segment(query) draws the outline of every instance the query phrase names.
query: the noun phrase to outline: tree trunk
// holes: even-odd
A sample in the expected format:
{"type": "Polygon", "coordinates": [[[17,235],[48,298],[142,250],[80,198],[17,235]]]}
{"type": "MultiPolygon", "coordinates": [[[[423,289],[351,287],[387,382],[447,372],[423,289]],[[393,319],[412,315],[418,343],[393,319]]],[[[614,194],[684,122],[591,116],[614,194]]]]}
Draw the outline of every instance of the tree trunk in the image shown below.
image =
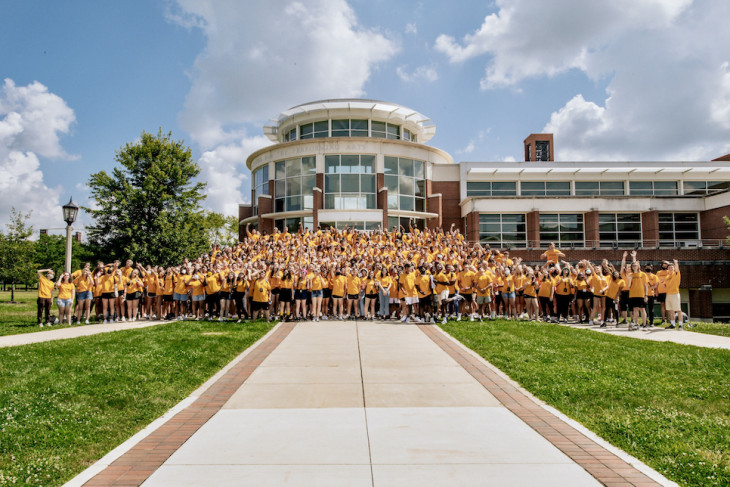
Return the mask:
{"type": "Polygon", "coordinates": [[[14,298],[15,284],[13,281],[11,284],[11,297],[10,302],[13,303],[15,302],[14,298]]]}

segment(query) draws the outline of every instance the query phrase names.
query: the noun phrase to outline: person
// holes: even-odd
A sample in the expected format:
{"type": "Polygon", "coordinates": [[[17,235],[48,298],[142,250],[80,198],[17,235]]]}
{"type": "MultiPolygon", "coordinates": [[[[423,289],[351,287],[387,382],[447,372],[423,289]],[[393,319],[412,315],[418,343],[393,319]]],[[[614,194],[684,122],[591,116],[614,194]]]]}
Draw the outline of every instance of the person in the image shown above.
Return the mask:
{"type": "Polygon", "coordinates": [[[188,286],[190,290],[190,294],[192,301],[192,311],[193,317],[196,321],[201,319],[205,313],[206,298],[205,291],[207,279],[205,272],[206,272],[205,268],[193,273],[188,282],[188,286]]]}
{"type": "Polygon", "coordinates": [[[84,316],[85,318],[85,324],[89,324],[90,311],[93,300],[93,292],[94,282],[91,276],[90,265],[88,262],[81,271],[75,271],[79,273],[73,281],[76,288],[76,313],[75,318],[77,323],[80,324],[84,316]]]}
{"type": "Polygon", "coordinates": [[[114,269],[111,265],[104,268],[103,273],[97,275],[95,285],[100,289],[102,302],[102,307],[103,323],[106,324],[114,321],[114,307],[116,298],[115,294],[117,284],[120,284],[118,278],[114,273],[114,269]]]}
{"type": "Polygon", "coordinates": [[[390,314],[389,308],[390,300],[390,293],[393,281],[386,268],[381,267],[375,275],[378,288],[379,308],[379,317],[382,319],[387,319],[390,314]]]}
{"type": "Polygon", "coordinates": [[[480,267],[479,273],[476,279],[476,291],[477,295],[476,302],[478,308],[480,322],[485,318],[489,318],[493,317],[493,311],[491,311],[491,292],[493,280],[493,276],[484,263],[480,267]]]}
{"type": "Polygon", "coordinates": [[[365,319],[369,320],[373,320],[375,313],[375,304],[378,298],[378,285],[376,280],[374,271],[370,270],[366,275],[364,284],[365,298],[365,319]]]}
{"type": "Polygon", "coordinates": [[[50,319],[50,312],[53,294],[53,290],[55,285],[54,280],[54,273],[52,269],[38,269],[37,273],[39,281],[38,284],[37,309],[37,322],[39,327],[43,327],[45,322],[46,326],[52,326],[50,319]]]}
{"type": "Polygon", "coordinates": [[[187,302],[189,290],[189,285],[190,278],[187,267],[183,266],[174,270],[174,296],[175,308],[174,312],[178,321],[184,319],[187,311],[187,302]]]}
{"type": "Polygon", "coordinates": [[[526,279],[522,287],[525,304],[525,312],[529,320],[533,321],[537,320],[538,313],[539,313],[537,296],[538,284],[535,277],[534,271],[531,268],[525,276],[526,279]]]}
{"type": "Polygon", "coordinates": [[[139,278],[139,269],[133,269],[125,283],[127,315],[132,322],[136,321],[139,309],[139,302],[141,298],[144,287],[144,282],[139,278]]]}
{"type": "MultiPolygon", "coordinates": [[[[629,289],[629,305],[631,313],[631,322],[629,326],[630,330],[639,328],[639,316],[642,320],[641,327],[646,329],[647,325],[646,304],[648,300],[648,286],[647,277],[645,273],[641,271],[640,264],[638,261],[634,260],[630,266],[630,272],[628,273],[627,286],[629,289]]],[[[632,251],[632,257],[636,257],[636,251],[632,251]]]]}
{"type": "Polygon", "coordinates": [[[678,261],[674,259],[672,264],[668,265],[667,274],[665,278],[666,284],[666,301],[665,305],[670,322],[670,326],[666,327],[671,329],[675,328],[675,314],[677,326],[680,331],[683,327],[683,313],[681,309],[681,303],[679,289],[681,278],[678,261]]]}
{"type": "Polygon", "coordinates": [[[75,295],[75,286],[71,278],[70,273],[64,272],[56,283],[55,287],[58,289],[57,304],[59,311],[59,323],[63,324],[65,320],[70,326],[71,324],[72,309],[75,295]]]}
{"type": "Polygon", "coordinates": [[[342,273],[341,269],[333,270],[333,273],[330,278],[332,285],[333,316],[336,319],[344,319],[344,310],[343,301],[346,293],[347,279],[342,273]]]}
{"type": "Polygon", "coordinates": [[[252,311],[252,319],[260,318],[262,314],[265,316],[267,321],[270,321],[269,304],[271,286],[266,276],[266,273],[260,271],[255,274],[255,278],[252,283],[253,295],[252,302],[253,306],[252,311]]]}
{"type": "Polygon", "coordinates": [[[554,294],[557,304],[557,310],[556,314],[559,321],[567,322],[570,317],[569,310],[570,304],[573,298],[574,292],[574,282],[571,276],[571,269],[565,264],[560,271],[559,277],[553,281],[554,294]]]}
{"type": "Polygon", "coordinates": [[[320,269],[315,267],[313,270],[313,276],[311,279],[311,293],[312,307],[311,309],[314,321],[319,322],[322,316],[322,309],[323,289],[326,287],[327,283],[326,279],[321,276],[320,269]]]}
{"type": "Polygon", "coordinates": [[[554,242],[551,242],[547,250],[541,255],[540,259],[546,259],[548,264],[552,263],[553,264],[558,264],[560,258],[564,258],[565,254],[555,247],[554,242]]]}

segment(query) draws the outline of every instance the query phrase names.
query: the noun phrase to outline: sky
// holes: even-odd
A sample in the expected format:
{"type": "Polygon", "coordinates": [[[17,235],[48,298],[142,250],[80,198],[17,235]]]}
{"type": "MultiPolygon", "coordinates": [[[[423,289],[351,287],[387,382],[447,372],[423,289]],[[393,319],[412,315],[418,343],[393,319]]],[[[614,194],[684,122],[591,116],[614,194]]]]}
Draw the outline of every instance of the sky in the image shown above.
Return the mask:
{"type": "MultiPolygon", "coordinates": [[[[449,152],[456,161],[503,161],[505,165],[523,158],[522,141],[533,132],[554,132],[556,161],[706,161],[730,153],[730,3],[725,0],[459,0],[455,2],[371,0],[129,0],[118,2],[3,1],[0,21],[0,204],[0,227],[7,223],[12,209],[31,214],[33,229],[50,228],[52,233],[62,233],[61,206],[72,197],[79,205],[90,206],[88,182],[91,173],[113,170],[116,152],[146,132],[168,131],[191,148],[207,186],[205,208],[236,216],[238,204],[250,201],[250,174],[244,163],[249,154],[271,143],[263,134],[263,126],[287,108],[314,100],[359,97],[398,103],[425,114],[438,128],[429,144],[449,152]]],[[[82,212],[74,227],[81,231],[93,221],[82,212]]]]}

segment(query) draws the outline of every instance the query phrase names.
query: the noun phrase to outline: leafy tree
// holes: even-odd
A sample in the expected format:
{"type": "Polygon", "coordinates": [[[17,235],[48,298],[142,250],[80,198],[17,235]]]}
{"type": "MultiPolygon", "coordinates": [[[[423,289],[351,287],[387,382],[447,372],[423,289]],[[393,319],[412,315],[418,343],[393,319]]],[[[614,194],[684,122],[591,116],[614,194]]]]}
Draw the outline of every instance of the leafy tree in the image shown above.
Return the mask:
{"type": "MultiPolygon", "coordinates": [[[[37,242],[35,242],[35,266],[38,268],[48,268],[55,269],[58,276],[64,269],[65,263],[66,241],[66,237],[61,235],[41,235],[37,242]]],[[[72,271],[81,268],[84,262],[94,262],[96,254],[89,246],[72,239],[72,260],[71,267],[72,271]]]]}
{"type": "Polygon", "coordinates": [[[180,141],[172,140],[172,133],[163,134],[161,129],[156,136],[143,131],[140,141],[127,144],[117,152],[115,159],[118,164],[109,175],[104,170],[91,175],[88,184],[97,207],[86,209],[94,219],[94,225],[89,227],[89,242],[109,258],[127,259],[163,265],[177,264],[185,258],[198,255],[208,249],[203,213],[199,205],[205,197],[203,193],[206,184],[194,181],[201,170],[192,158],[191,151],[180,141]]]}
{"type": "MultiPolygon", "coordinates": [[[[728,216],[723,216],[723,220],[727,227],[730,232],[730,218],[726,217],[728,216]]],[[[728,235],[728,237],[726,239],[726,244],[729,245],[730,245],[730,235],[728,235]]]]}
{"type": "Polygon", "coordinates": [[[211,244],[219,244],[223,246],[231,246],[238,242],[238,219],[234,216],[225,216],[219,213],[213,212],[208,212],[205,216],[205,227],[207,232],[207,236],[211,244]]]}
{"type": "Polygon", "coordinates": [[[35,280],[34,243],[28,239],[33,234],[33,228],[27,224],[32,212],[24,214],[12,207],[10,217],[10,223],[6,224],[7,232],[0,237],[0,276],[2,280],[11,282],[11,301],[14,301],[14,295],[16,284],[30,285],[35,280]]]}

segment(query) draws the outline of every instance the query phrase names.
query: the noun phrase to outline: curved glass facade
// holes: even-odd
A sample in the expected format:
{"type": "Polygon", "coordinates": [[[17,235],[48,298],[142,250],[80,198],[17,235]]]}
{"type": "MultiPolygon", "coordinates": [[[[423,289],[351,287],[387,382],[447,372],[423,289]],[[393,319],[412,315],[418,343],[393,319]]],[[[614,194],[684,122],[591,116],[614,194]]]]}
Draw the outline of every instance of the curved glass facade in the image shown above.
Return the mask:
{"type": "Polygon", "coordinates": [[[269,194],[269,168],[267,164],[253,171],[252,177],[254,190],[252,206],[253,204],[253,211],[254,215],[258,214],[258,197],[261,195],[265,195],[269,194]]]}
{"type": "Polygon", "coordinates": [[[275,162],[275,169],[274,212],[309,210],[313,210],[313,189],[316,184],[316,164],[314,155],[300,158],[289,159],[275,162]]]}
{"type": "Polygon", "coordinates": [[[425,211],[425,198],[426,194],[425,175],[425,162],[418,160],[385,156],[384,161],[384,178],[385,186],[388,190],[388,209],[394,209],[406,211],[425,211]]]}
{"type": "Polygon", "coordinates": [[[376,188],[375,155],[349,155],[325,155],[325,170],[324,209],[376,209],[376,188]]]}

